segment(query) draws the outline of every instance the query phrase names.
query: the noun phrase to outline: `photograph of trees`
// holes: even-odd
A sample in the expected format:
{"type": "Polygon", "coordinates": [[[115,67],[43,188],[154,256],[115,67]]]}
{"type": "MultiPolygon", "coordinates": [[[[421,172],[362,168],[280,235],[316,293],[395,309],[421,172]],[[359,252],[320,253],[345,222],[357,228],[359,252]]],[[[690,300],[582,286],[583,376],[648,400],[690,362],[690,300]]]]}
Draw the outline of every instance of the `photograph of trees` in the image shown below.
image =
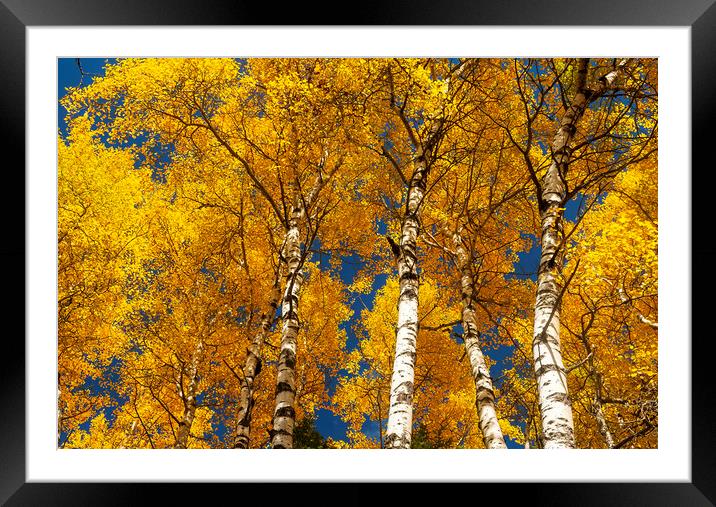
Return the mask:
{"type": "Polygon", "coordinates": [[[66,58],[58,60],[57,407],[59,448],[441,448],[656,448],[658,432],[658,271],[657,58],[66,58]]]}

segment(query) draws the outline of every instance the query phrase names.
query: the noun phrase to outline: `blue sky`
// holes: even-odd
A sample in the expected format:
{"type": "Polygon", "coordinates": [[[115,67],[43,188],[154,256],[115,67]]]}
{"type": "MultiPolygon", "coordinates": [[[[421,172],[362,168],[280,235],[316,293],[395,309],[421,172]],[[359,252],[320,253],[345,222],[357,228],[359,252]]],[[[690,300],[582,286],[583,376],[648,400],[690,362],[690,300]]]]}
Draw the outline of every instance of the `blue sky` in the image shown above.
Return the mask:
{"type": "MultiPolygon", "coordinates": [[[[113,59],[87,58],[80,59],[80,65],[75,58],[58,59],[58,98],[62,98],[66,92],[66,88],[89,84],[93,77],[103,75],[104,63],[114,61],[113,59]]],[[[358,342],[352,327],[364,307],[372,308],[378,290],[384,286],[390,274],[381,274],[376,277],[372,290],[369,294],[349,293],[349,304],[355,315],[351,320],[343,324],[347,334],[347,344],[349,349],[353,349],[358,342]]],[[[336,439],[345,439],[347,427],[341,419],[324,409],[319,409],[316,414],[317,420],[317,428],[324,437],[332,437],[336,439]]],[[[539,248],[535,244],[530,250],[518,253],[519,260],[514,265],[514,276],[535,279],[539,260],[539,248]]],[[[350,283],[362,265],[361,259],[355,255],[341,258],[340,278],[346,283],[350,283]]],[[[496,362],[491,371],[493,378],[499,377],[505,367],[509,365],[512,347],[504,347],[495,351],[486,351],[496,362]]],[[[569,220],[575,220],[578,211],[581,197],[580,195],[567,204],[564,216],[569,220]]],[[[61,134],[66,134],[66,124],[64,119],[66,111],[58,104],[58,127],[61,134]]],[[[365,426],[364,430],[377,436],[377,422],[365,426]]],[[[330,260],[324,256],[321,263],[321,269],[330,269],[330,260]]],[[[336,379],[328,379],[329,394],[335,389],[336,379]]],[[[513,443],[508,441],[508,447],[518,447],[513,443]]],[[[378,224],[384,228],[384,224],[378,224]]]]}

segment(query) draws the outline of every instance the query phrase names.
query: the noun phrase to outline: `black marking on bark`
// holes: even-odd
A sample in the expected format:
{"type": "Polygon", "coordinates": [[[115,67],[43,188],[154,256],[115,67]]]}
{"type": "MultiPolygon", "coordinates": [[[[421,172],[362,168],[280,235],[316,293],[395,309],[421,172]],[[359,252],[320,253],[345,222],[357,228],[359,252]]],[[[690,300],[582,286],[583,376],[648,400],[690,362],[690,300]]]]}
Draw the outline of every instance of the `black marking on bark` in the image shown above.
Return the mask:
{"type": "Polygon", "coordinates": [[[412,395],[414,387],[413,382],[409,381],[404,381],[397,386],[395,390],[401,391],[397,393],[396,399],[400,402],[410,402],[412,395]]]}
{"type": "Polygon", "coordinates": [[[405,393],[401,392],[396,395],[396,403],[403,403],[408,404],[411,402],[412,398],[412,393],[405,393]]]}
{"type": "Polygon", "coordinates": [[[416,291],[412,289],[407,289],[400,294],[400,300],[410,300],[417,299],[418,295],[416,291]]]}
{"type": "Polygon", "coordinates": [[[294,325],[291,325],[290,321],[298,321],[298,314],[295,308],[292,308],[287,312],[285,316],[285,320],[289,322],[288,327],[298,329],[298,326],[294,325]]]}
{"type": "Polygon", "coordinates": [[[391,236],[387,235],[386,234],[386,238],[390,245],[391,250],[393,254],[396,259],[400,258],[401,254],[401,250],[398,244],[393,240],[391,236]]]}
{"type": "Polygon", "coordinates": [[[250,397],[247,402],[247,406],[242,417],[240,419],[237,426],[247,428],[250,426],[252,410],[254,406],[255,402],[254,398],[250,397]]]}
{"type": "MultiPolygon", "coordinates": [[[[298,314],[292,309],[286,317],[285,322],[286,320],[286,326],[292,333],[297,334],[299,331],[299,323],[298,314]]],[[[286,339],[289,340],[295,340],[295,337],[287,336],[286,339]]]]}
{"type": "Polygon", "coordinates": [[[396,434],[390,434],[386,436],[385,448],[396,448],[395,443],[398,439],[399,441],[399,436],[396,434]]]}
{"type": "Polygon", "coordinates": [[[293,407],[289,406],[285,406],[285,407],[278,408],[275,412],[274,417],[286,417],[295,418],[295,411],[293,407]]]}
{"type": "Polygon", "coordinates": [[[548,395],[546,399],[550,401],[555,401],[566,405],[571,406],[571,402],[567,394],[562,392],[554,392],[548,395]]]}
{"type": "Polygon", "coordinates": [[[284,363],[288,368],[293,369],[295,368],[296,361],[296,357],[294,353],[291,351],[284,351],[283,357],[284,363]]]}
{"type": "Polygon", "coordinates": [[[413,241],[407,241],[403,247],[403,252],[404,258],[408,259],[414,262],[417,258],[417,257],[414,251],[416,247],[413,241]]]}
{"type": "Polygon", "coordinates": [[[385,448],[401,448],[410,447],[410,440],[402,437],[397,434],[389,434],[386,438],[385,448]]]}
{"type": "Polygon", "coordinates": [[[294,388],[287,382],[280,381],[282,382],[277,382],[276,391],[277,396],[279,393],[286,392],[294,392],[294,388]]]}
{"type": "Polygon", "coordinates": [[[545,330],[543,330],[543,331],[537,334],[533,339],[533,343],[548,343],[548,336],[545,330]]]}
{"type": "Polygon", "coordinates": [[[401,275],[399,279],[399,281],[403,282],[404,281],[418,281],[418,274],[411,271],[407,271],[401,275]]]}
{"type": "Polygon", "coordinates": [[[540,287],[537,292],[537,297],[544,297],[553,296],[556,298],[557,294],[556,285],[554,282],[542,282],[540,287]]]}
{"type": "Polygon", "coordinates": [[[416,353],[413,351],[411,351],[407,350],[409,351],[404,351],[397,354],[396,357],[396,358],[404,355],[408,355],[414,358],[416,357],[416,353]]]}
{"type": "Polygon", "coordinates": [[[269,429],[268,432],[272,439],[273,439],[274,436],[278,435],[293,436],[292,432],[287,431],[289,430],[281,429],[269,429]]]}
{"type": "MultiPolygon", "coordinates": [[[[553,371],[558,371],[564,373],[565,371],[563,367],[559,367],[554,364],[547,364],[541,366],[535,370],[536,377],[540,377],[548,372],[553,371]]],[[[547,341],[546,339],[542,341],[547,341]]]]}
{"type": "Polygon", "coordinates": [[[478,404],[480,404],[486,401],[494,402],[495,396],[492,390],[485,388],[478,388],[476,395],[476,400],[478,404]]]}

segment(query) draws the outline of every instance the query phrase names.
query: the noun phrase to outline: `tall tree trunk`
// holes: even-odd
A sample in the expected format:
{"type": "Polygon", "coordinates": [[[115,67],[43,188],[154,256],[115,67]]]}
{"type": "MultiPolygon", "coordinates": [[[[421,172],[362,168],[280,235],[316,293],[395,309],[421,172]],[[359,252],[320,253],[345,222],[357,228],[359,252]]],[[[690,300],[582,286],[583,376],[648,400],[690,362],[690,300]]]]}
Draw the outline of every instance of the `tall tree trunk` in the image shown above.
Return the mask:
{"type": "Polygon", "coordinates": [[[596,421],[598,429],[604,440],[608,448],[614,448],[614,443],[613,436],[610,430],[604,414],[602,405],[603,395],[603,378],[597,369],[594,359],[594,349],[589,341],[587,334],[583,331],[580,337],[587,353],[586,361],[588,366],[588,374],[594,381],[594,387],[595,391],[592,403],[592,412],[596,421]]]}
{"type": "Polygon", "coordinates": [[[544,448],[573,448],[575,444],[571,404],[568,396],[567,383],[561,354],[559,300],[562,287],[559,280],[563,259],[561,243],[564,236],[562,222],[562,209],[565,193],[554,162],[545,176],[542,199],[545,205],[541,215],[542,223],[542,235],[541,240],[542,252],[538,274],[534,324],[533,354],[544,438],[544,448]]]}
{"type": "Polygon", "coordinates": [[[260,326],[254,336],[251,344],[247,350],[247,354],[243,372],[243,382],[240,391],[237,430],[233,448],[247,449],[249,446],[252,412],[254,405],[254,379],[260,372],[262,364],[262,350],[265,338],[269,331],[275,315],[281,295],[280,286],[280,277],[281,263],[279,260],[277,271],[268,306],[261,318],[260,326]]]}
{"type": "Polygon", "coordinates": [[[564,247],[563,212],[566,201],[565,177],[567,173],[571,150],[569,145],[576,130],[576,126],[591,99],[602,94],[614,80],[627,60],[622,60],[617,68],[599,80],[596,90],[585,90],[589,59],[580,59],[576,85],[577,92],[561,121],[552,144],[552,162],[541,182],[542,191],[539,197],[541,221],[541,256],[538,274],[535,306],[533,352],[544,439],[544,448],[575,448],[572,411],[567,386],[567,382],[561,354],[559,301],[562,288],[559,280],[564,260],[564,247]]]}
{"type": "Polygon", "coordinates": [[[192,356],[191,364],[188,372],[189,380],[186,389],[183,393],[184,411],[179,426],[174,447],[180,449],[186,449],[191,428],[195,416],[196,406],[196,394],[198,386],[198,366],[203,354],[204,347],[203,340],[199,339],[195,350],[192,356]]]}
{"type": "Polygon", "coordinates": [[[415,169],[409,183],[405,213],[401,226],[401,236],[396,258],[399,276],[398,319],[396,333],[396,348],[391,381],[390,402],[385,441],[386,448],[411,448],[412,416],[412,402],[414,390],[414,374],[418,328],[419,280],[417,270],[417,239],[420,227],[419,213],[425,193],[429,169],[423,149],[418,147],[415,158],[415,169]]]}
{"type": "Polygon", "coordinates": [[[492,382],[486,362],[480,346],[473,297],[473,287],[475,282],[471,266],[470,258],[461,239],[460,234],[456,232],[452,235],[461,275],[461,290],[463,337],[476,389],[476,405],[479,418],[479,426],[483,435],[483,440],[486,447],[491,449],[506,448],[506,444],[497,418],[495,406],[495,397],[492,382]]]}
{"type": "Polygon", "coordinates": [[[614,442],[612,434],[609,428],[602,407],[599,392],[597,392],[593,401],[593,410],[599,431],[609,449],[614,449],[614,442]]]}
{"type": "Polygon", "coordinates": [[[297,188],[288,226],[283,254],[288,270],[282,304],[282,315],[283,323],[277,377],[273,428],[270,432],[272,448],[293,448],[293,431],[295,420],[296,377],[295,373],[296,359],[296,341],[300,326],[298,315],[299,293],[304,281],[303,262],[301,247],[300,231],[308,210],[315,201],[325,182],[333,176],[342,163],[342,158],[325,179],[322,171],[327,153],[320,163],[320,169],[313,186],[307,198],[303,200],[297,188]]]}
{"type": "MultiPolygon", "coordinates": [[[[419,281],[417,269],[417,239],[420,233],[420,211],[425,195],[430,168],[429,156],[434,161],[432,152],[444,134],[445,117],[444,110],[432,123],[426,134],[423,142],[415,135],[411,122],[405,115],[404,108],[398,105],[394,93],[392,73],[388,71],[391,107],[400,118],[415,149],[413,160],[413,173],[407,185],[406,208],[402,219],[400,244],[396,245],[390,240],[397,265],[399,278],[398,319],[396,329],[396,347],[391,380],[389,413],[386,428],[385,447],[406,449],[411,447],[416,348],[419,325],[418,311],[419,305],[419,281]]],[[[465,67],[462,61],[444,81],[449,88],[453,80],[459,77],[465,67]]],[[[406,181],[400,170],[402,181],[406,181]]]]}
{"type": "Polygon", "coordinates": [[[295,419],[295,412],[294,403],[296,390],[295,381],[296,347],[296,340],[300,325],[298,314],[299,293],[305,278],[301,269],[300,224],[302,220],[303,210],[299,200],[293,208],[283,253],[288,269],[282,304],[282,317],[283,321],[278,365],[273,429],[271,431],[271,447],[276,448],[293,448],[293,430],[295,419]]]}

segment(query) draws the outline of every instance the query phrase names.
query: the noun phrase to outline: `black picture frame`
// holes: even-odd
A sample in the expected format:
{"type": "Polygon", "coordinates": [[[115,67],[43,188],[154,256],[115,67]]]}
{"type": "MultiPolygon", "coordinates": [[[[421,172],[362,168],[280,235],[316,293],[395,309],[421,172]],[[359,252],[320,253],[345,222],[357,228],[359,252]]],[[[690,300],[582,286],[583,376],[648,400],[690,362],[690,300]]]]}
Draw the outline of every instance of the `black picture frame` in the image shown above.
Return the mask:
{"type": "MultiPolygon", "coordinates": [[[[716,253],[711,232],[713,228],[712,192],[715,187],[714,157],[707,145],[716,111],[716,7],[713,0],[601,0],[554,0],[470,1],[399,0],[383,5],[371,1],[355,4],[354,12],[340,16],[335,4],[321,6],[296,3],[269,11],[258,2],[196,0],[0,0],[0,67],[3,77],[0,88],[1,138],[6,165],[6,193],[20,201],[11,206],[8,196],[4,198],[3,242],[0,248],[6,293],[17,306],[29,303],[19,296],[26,272],[25,221],[19,218],[18,207],[25,208],[24,148],[25,132],[25,31],[28,26],[139,25],[272,25],[295,24],[318,25],[424,25],[691,26],[692,112],[692,168],[679,168],[692,183],[692,237],[691,252],[692,294],[683,294],[692,301],[692,330],[684,329],[684,336],[670,337],[692,347],[692,483],[527,483],[490,486],[498,497],[516,504],[527,502],[538,505],[715,505],[716,501],[716,456],[713,366],[712,291],[716,253]],[[333,13],[334,19],[322,19],[321,14],[333,13]],[[18,157],[10,165],[10,154],[18,157]]],[[[25,345],[13,327],[14,323],[25,336],[24,321],[19,320],[20,308],[13,312],[6,302],[0,365],[0,446],[0,501],[12,505],[123,505],[135,503],[152,489],[168,504],[176,499],[188,500],[186,484],[133,484],[25,483],[25,345]]],[[[312,486],[332,502],[364,505],[375,500],[365,484],[312,486]]],[[[223,503],[228,489],[246,488],[247,484],[235,485],[204,484],[200,489],[213,491],[213,501],[223,503]]],[[[294,484],[271,484],[268,494],[275,499],[296,494],[294,484]]],[[[425,494],[426,484],[413,484],[401,490],[409,502],[425,494]]],[[[468,491],[476,485],[465,484],[458,489],[468,491]]]]}

